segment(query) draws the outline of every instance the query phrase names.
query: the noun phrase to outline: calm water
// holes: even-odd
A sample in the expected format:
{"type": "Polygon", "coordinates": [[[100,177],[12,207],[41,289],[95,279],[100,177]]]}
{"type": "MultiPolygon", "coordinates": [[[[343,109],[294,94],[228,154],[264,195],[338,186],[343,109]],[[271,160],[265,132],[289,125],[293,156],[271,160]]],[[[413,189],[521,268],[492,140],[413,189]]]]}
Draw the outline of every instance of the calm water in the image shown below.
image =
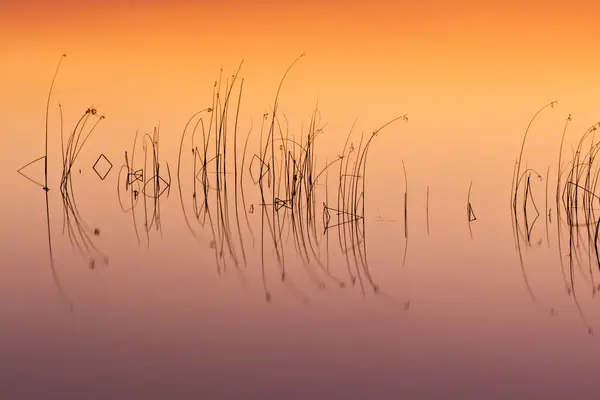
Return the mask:
{"type": "MultiPolygon", "coordinates": [[[[420,166],[407,163],[407,187],[402,162],[386,143],[385,134],[376,137],[365,168],[355,163],[361,157],[360,132],[354,132],[344,153],[345,134],[337,134],[334,146],[307,145],[307,130],[294,134],[277,129],[274,146],[261,147],[256,123],[245,153],[246,128],[237,140],[238,153],[234,161],[233,127],[220,137],[213,132],[205,153],[201,133],[173,133],[147,136],[123,135],[124,145],[85,143],[80,153],[68,150],[68,129],[64,135],[69,183],[61,191],[62,155],[56,130],[51,137],[49,203],[53,260],[49,257],[45,191],[19,174],[6,174],[2,231],[3,263],[0,282],[2,337],[0,341],[0,391],[5,399],[46,398],[127,399],[176,398],[594,398],[600,386],[594,372],[600,343],[594,333],[600,324],[595,297],[598,265],[583,236],[573,267],[569,267],[569,235],[563,221],[560,251],[555,211],[545,211],[545,181],[530,180],[541,218],[525,229],[519,202],[521,265],[512,228],[509,203],[511,163],[516,154],[507,154],[504,181],[473,183],[468,212],[467,200],[470,178],[447,170],[419,181],[410,174],[420,166]],[[103,181],[92,167],[102,153],[113,166],[103,181]],[[229,145],[225,150],[216,147],[217,136],[229,145]],[[321,176],[324,166],[337,158],[321,176]]],[[[43,159],[22,171],[43,185],[43,159]]],[[[270,117],[266,117],[262,144],[268,143],[270,117]]],[[[387,129],[400,132],[407,123],[400,120],[387,129]]],[[[554,209],[554,182],[550,183],[549,208],[554,209]]],[[[98,116],[90,114],[82,138],[98,116]]]]}

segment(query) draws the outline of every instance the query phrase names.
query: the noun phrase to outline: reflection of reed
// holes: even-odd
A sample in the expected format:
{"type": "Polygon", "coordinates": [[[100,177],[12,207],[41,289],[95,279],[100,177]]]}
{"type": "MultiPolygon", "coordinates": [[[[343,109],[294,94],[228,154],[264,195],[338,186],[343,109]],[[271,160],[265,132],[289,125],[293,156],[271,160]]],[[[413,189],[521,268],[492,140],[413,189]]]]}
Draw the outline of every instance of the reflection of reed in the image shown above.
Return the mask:
{"type": "Polygon", "coordinates": [[[258,141],[258,151],[253,153],[249,147],[249,139],[252,129],[248,131],[242,148],[239,139],[239,112],[242,98],[243,80],[237,85],[241,64],[236,73],[225,80],[222,74],[214,85],[212,106],[193,115],[185,125],[181,138],[177,166],[177,185],[185,223],[194,237],[199,238],[202,231],[207,233],[205,238],[213,249],[218,272],[226,271],[228,259],[240,275],[248,263],[246,235],[255,236],[251,226],[249,214],[254,214],[255,206],[260,208],[260,258],[262,279],[266,301],[271,301],[266,257],[269,246],[276,261],[280,280],[296,295],[304,301],[308,298],[291,281],[286,267],[287,247],[293,246],[307,276],[317,288],[325,289],[330,281],[340,287],[346,287],[346,282],[332,273],[329,264],[329,238],[332,228],[337,228],[338,243],[346,262],[350,281],[354,285],[358,282],[364,295],[368,285],[374,293],[379,293],[379,286],[374,282],[368,265],[364,215],[365,209],[366,167],[369,149],[373,140],[382,130],[395,121],[406,120],[405,116],[394,119],[373,132],[367,139],[363,133],[357,149],[351,142],[352,130],[348,134],[341,155],[319,167],[317,163],[317,142],[324,129],[317,107],[312,114],[307,131],[297,135],[291,132],[287,119],[279,110],[278,98],[288,70],[280,83],[271,111],[263,114],[258,141]],[[329,204],[328,187],[330,171],[337,163],[339,167],[336,206],[329,204]],[[250,185],[258,189],[259,202],[246,207],[247,190],[250,185]],[[184,162],[184,156],[191,153],[191,163],[184,162]],[[185,168],[190,172],[190,181],[185,179],[185,168]],[[323,204],[322,210],[316,204],[323,204]],[[319,200],[324,194],[324,201],[319,200]]]}
{"type": "Polygon", "coordinates": [[[471,223],[477,219],[476,215],[475,215],[471,201],[471,196],[472,184],[472,180],[469,185],[469,187],[467,197],[467,204],[466,208],[468,225],[470,237],[472,239],[473,237],[472,232],[471,223]]]}
{"type": "Polygon", "coordinates": [[[45,154],[43,158],[44,160],[44,184],[43,188],[45,192],[46,215],[47,225],[47,232],[49,252],[50,263],[53,279],[62,299],[67,303],[71,311],[73,310],[72,304],[63,289],[56,271],[52,246],[52,241],[49,204],[48,169],[48,153],[49,119],[49,115],[50,101],[55,82],[63,59],[67,56],[64,53],[60,58],[51,83],[47,99],[45,117],[45,154]]]}
{"type": "Polygon", "coordinates": [[[139,132],[135,133],[131,157],[126,150],[124,156],[125,162],[120,169],[117,184],[117,196],[121,209],[125,213],[131,212],[133,225],[138,243],[141,244],[140,231],[135,210],[141,197],[143,216],[143,230],[145,234],[147,247],[150,243],[150,232],[153,228],[162,235],[161,212],[161,199],[163,195],[168,198],[170,194],[171,177],[170,166],[166,161],[164,170],[160,161],[159,144],[160,127],[155,127],[152,134],[143,134],[141,147],[143,158],[140,165],[136,163],[136,154],[139,132]],[[129,205],[125,206],[123,196],[128,192],[129,205]]]}
{"type": "MultiPolygon", "coordinates": [[[[97,114],[97,110],[92,107],[87,109],[79,119],[67,138],[65,144],[63,129],[62,107],[59,106],[61,111],[61,135],[63,167],[60,189],[63,202],[63,234],[66,232],[72,245],[82,254],[91,253],[96,253],[102,255],[95,245],[92,239],[92,234],[97,236],[101,233],[98,228],[94,229],[89,226],[82,217],[78,209],[75,199],[72,176],[73,167],[82,149],[91,135],[95,130],[98,124],[105,117],[97,114]]],[[[90,267],[94,268],[96,259],[92,258],[90,262],[90,267]]],[[[107,261],[106,256],[102,257],[107,261]]]]}
{"type": "MultiPolygon", "coordinates": [[[[109,260],[96,247],[92,239],[92,234],[97,236],[101,233],[98,228],[92,229],[82,217],[75,200],[72,176],[73,168],[85,144],[100,122],[104,117],[97,114],[97,110],[91,106],[85,111],[69,134],[65,143],[62,108],[59,103],[62,168],[62,172],[60,184],[60,190],[63,206],[63,234],[67,234],[71,245],[83,255],[87,253],[95,253],[102,256],[106,264],[109,260]]],[[[62,61],[67,55],[63,54],[60,59],[51,82],[46,104],[45,121],[45,152],[44,156],[27,164],[18,171],[22,175],[29,180],[41,186],[45,192],[46,214],[46,220],[50,265],[55,284],[59,291],[61,297],[72,311],[73,307],[62,287],[55,266],[50,218],[48,174],[49,117],[50,103],[54,86],[62,61]],[[42,185],[22,172],[23,169],[40,160],[44,161],[44,184],[42,185]]],[[[90,267],[94,267],[96,258],[91,258],[90,267]]]]}
{"type": "MultiPolygon", "coordinates": [[[[365,217],[366,174],[369,151],[375,138],[386,128],[397,121],[407,121],[406,115],[395,118],[369,134],[361,133],[357,148],[352,140],[353,128],[349,132],[340,155],[322,165],[317,162],[317,145],[324,130],[318,106],[313,110],[308,128],[298,134],[291,131],[286,116],[280,111],[279,96],[287,75],[300,56],[286,71],[278,87],[271,110],[262,115],[257,149],[251,150],[250,139],[253,128],[252,122],[244,140],[238,130],[244,80],[238,78],[242,63],[235,74],[225,78],[222,71],[213,88],[211,106],[191,116],[183,129],[177,163],[177,186],[185,223],[194,237],[207,242],[214,252],[217,271],[223,273],[231,262],[241,279],[249,261],[248,249],[255,246],[256,238],[251,222],[251,213],[256,220],[260,209],[260,260],[265,299],[271,301],[268,277],[268,252],[275,257],[279,279],[291,292],[305,302],[309,298],[293,283],[286,266],[290,247],[301,262],[307,277],[318,289],[326,289],[330,284],[343,288],[348,282],[330,269],[330,235],[336,233],[341,255],[345,260],[349,281],[366,295],[367,291],[386,297],[373,278],[368,262],[365,217]],[[334,167],[338,168],[336,197],[330,203],[329,179],[334,167]],[[259,198],[247,203],[249,186],[257,189],[255,193],[259,198]],[[246,241],[248,235],[253,239],[251,244],[246,241]],[[191,153],[191,162],[184,161],[191,153]]],[[[124,153],[124,161],[118,175],[116,195],[122,211],[130,214],[138,244],[145,238],[146,245],[150,246],[150,234],[153,229],[162,235],[161,200],[169,197],[171,186],[171,171],[168,163],[161,160],[159,134],[161,128],[155,127],[151,134],[135,134],[132,148],[124,153]]],[[[63,203],[63,231],[77,250],[83,254],[93,253],[102,255],[94,243],[93,236],[100,236],[100,230],[92,227],[83,219],[76,202],[73,181],[73,170],[83,148],[103,117],[93,106],[87,109],[66,136],[63,127],[62,109],[59,104],[61,134],[62,174],[60,187],[63,203]]],[[[404,198],[404,234],[408,245],[408,194],[406,169],[403,163],[406,190],[404,198]]],[[[47,201],[48,236],[52,271],[61,291],[54,269],[48,200],[47,201]]],[[[21,172],[28,164],[19,171],[24,177],[42,186],[47,194],[47,154],[37,160],[45,163],[45,186],[21,172]]],[[[92,258],[90,267],[94,267],[96,258],[92,258]]]]}
{"type": "Polygon", "coordinates": [[[430,229],[429,228],[429,186],[427,186],[426,191],[426,221],[427,235],[429,236],[430,229]]]}
{"type": "Polygon", "coordinates": [[[404,161],[402,161],[405,185],[404,202],[404,234],[406,243],[405,244],[405,248],[402,263],[403,268],[406,264],[406,260],[408,249],[408,181],[406,169],[404,161]]]}
{"type": "MultiPolygon", "coordinates": [[[[72,181],[72,173],[73,167],[83,147],[103,116],[97,116],[97,110],[92,107],[87,109],[70,133],[65,144],[62,108],[59,103],[62,164],[62,173],[60,185],[60,191],[63,204],[63,235],[66,232],[72,245],[83,255],[86,251],[100,253],[95,246],[91,238],[92,234],[99,235],[99,230],[91,228],[83,219],[78,209],[74,193],[72,181]],[[90,117],[95,121],[90,128],[86,131],[90,117]]],[[[67,54],[63,54],[60,58],[52,79],[46,103],[45,118],[45,155],[27,164],[17,171],[32,182],[42,187],[45,192],[46,221],[50,266],[55,284],[62,299],[72,311],[72,305],[61,285],[55,266],[50,216],[48,173],[49,118],[50,104],[54,87],[62,62],[67,54]],[[44,181],[43,185],[21,171],[34,163],[44,160],[44,181]]],[[[92,267],[96,263],[93,257],[90,262],[92,267]]],[[[106,263],[108,258],[103,256],[106,263]]]]}
{"type": "MultiPolygon", "coordinates": [[[[579,314],[589,333],[594,333],[587,321],[580,304],[576,289],[577,275],[591,288],[592,297],[596,294],[599,288],[595,281],[595,275],[600,269],[600,253],[598,249],[598,239],[600,228],[600,220],[595,214],[600,198],[597,193],[597,184],[600,177],[600,163],[596,160],[600,147],[600,142],[596,140],[595,134],[600,124],[595,124],[583,132],[569,161],[563,166],[563,148],[568,126],[572,119],[570,114],[566,120],[561,139],[557,167],[555,221],[557,225],[557,244],[560,266],[567,293],[573,300],[579,314]],[[564,235],[568,237],[568,267],[563,261],[563,247],[564,235]]],[[[531,297],[537,305],[541,305],[528,281],[523,259],[522,242],[530,248],[534,226],[540,214],[533,195],[532,174],[542,181],[542,176],[533,169],[525,168],[523,172],[519,172],[528,129],[525,134],[520,156],[513,175],[513,191],[511,195],[511,207],[515,243],[526,287],[531,297]],[[520,192],[523,211],[516,211],[520,192]],[[533,220],[529,214],[534,211],[533,220]]],[[[550,247],[550,239],[548,225],[552,223],[551,212],[548,208],[549,167],[547,166],[545,188],[546,203],[544,216],[545,220],[546,239],[550,247]]],[[[553,102],[542,108],[533,119],[545,108],[557,103],[553,102]]],[[[551,308],[551,314],[556,315],[555,310],[551,308]]]]}
{"type": "Polygon", "coordinates": [[[210,245],[214,250],[218,273],[227,269],[224,254],[230,255],[236,269],[241,275],[241,267],[246,265],[247,260],[239,216],[239,196],[245,205],[242,182],[245,157],[241,161],[242,168],[238,168],[238,121],[243,85],[243,79],[241,82],[235,114],[235,120],[233,136],[233,173],[228,172],[228,147],[229,111],[233,102],[232,94],[238,79],[241,63],[237,73],[223,82],[223,73],[214,85],[212,106],[193,115],[188,121],[182,134],[178,158],[177,179],[181,205],[186,224],[196,238],[198,234],[191,223],[185,205],[182,182],[182,161],[185,139],[189,136],[192,158],[192,208],[194,217],[201,227],[205,227],[207,221],[210,228],[210,245]],[[233,237],[230,210],[230,196],[228,183],[233,175],[233,193],[235,212],[235,225],[240,247],[239,254],[233,237]],[[201,144],[196,143],[196,135],[201,135],[201,144]],[[209,121],[204,120],[209,115],[209,121]]]}

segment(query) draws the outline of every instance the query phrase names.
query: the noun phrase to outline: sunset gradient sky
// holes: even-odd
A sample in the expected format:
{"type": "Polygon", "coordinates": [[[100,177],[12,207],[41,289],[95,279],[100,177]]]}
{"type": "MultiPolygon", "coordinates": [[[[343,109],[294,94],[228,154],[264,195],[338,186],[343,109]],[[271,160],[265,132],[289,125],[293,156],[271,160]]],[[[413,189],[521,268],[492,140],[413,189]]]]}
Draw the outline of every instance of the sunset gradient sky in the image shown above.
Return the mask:
{"type": "Polygon", "coordinates": [[[73,119],[91,102],[107,114],[104,136],[120,146],[119,138],[138,129],[149,130],[159,121],[164,128],[179,131],[189,116],[209,103],[213,84],[222,66],[225,74],[233,74],[243,59],[244,86],[243,126],[269,108],[280,80],[290,63],[303,52],[306,56],[287,77],[280,100],[291,125],[298,127],[308,119],[317,102],[329,129],[328,140],[341,142],[355,118],[360,118],[357,128],[370,130],[405,112],[411,118],[402,135],[395,135],[387,142],[406,148],[408,164],[429,157],[437,163],[456,163],[456,154],[462,154],[465,171],[484,158],[497,177],[508,175],[524,128],[535,111],[552,100],[559,100],[560,110],[539,122],[550,129],[544,141],[534,134],[528,143],[541,153],[556,152],[564,119],[572,112],[574,132],[598,120],[600,109],[597,105],[600,31],[600,6],[595,2],[526,2],[427,1],[415,2],[373,1],[281,1],[154,1],[26,1],[3,4],[0,19],[0,49],[5,60],[0,65],[1,107],[12,110],[0,140],[13,147],[40,142],[34,131],[43,121],[43,111],[49,83],[60,53],[68,54],[56,86],[54,104],[60,101],[73,119]]]}

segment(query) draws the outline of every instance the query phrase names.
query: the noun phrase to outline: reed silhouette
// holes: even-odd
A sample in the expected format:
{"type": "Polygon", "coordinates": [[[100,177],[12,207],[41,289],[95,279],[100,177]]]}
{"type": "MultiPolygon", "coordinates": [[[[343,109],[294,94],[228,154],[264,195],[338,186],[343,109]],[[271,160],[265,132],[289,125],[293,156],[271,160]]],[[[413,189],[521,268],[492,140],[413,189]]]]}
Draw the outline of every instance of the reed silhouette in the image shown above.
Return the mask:
{"type": "Polygon", "coordinates": [[[94,243],[93,237],[100,234],[99,228],[94,228],[85,221],[77,206],[72,176],[75,164],[83,148],[90,137],[104,117],[97,114],[97,110],[93,107],[87,108],[70,132],[65,143],[63,117],[62,108],[59,103],[60,117],[60,128],[62,160],[62,172],[60,186],[60,191],[63,203],[63,234],[67,234],[72,246],[78,250],[83,256],[91,255],[90,268],[94,268],[96,264],[95,258],[101,257],[107,263],[109,258],[100,251],[94,243]]]}
{"type": "MultiPolygon", "coordinates": [[[[279,83],[271,106],[259,117],[260,125],[251,121],[247,130],[240,130],[240,112],[243,102],[244,80],[241,76],[242,61],[234,74],[226,76],[222,70],[212,86],[211,105],[189,117],[181,132],[175,177],[180,207],[187,229],[198,242],[206,244],[213,252],[217,273],[225,273],[231,265],[245,285],[245,269],[259,264],[265,301],[271,302],[273,281],[279,281],[302,302],[309,302],[309,297],[297,284],[289,260],[299,261],[308,280],[318,289],[357,287],[364,297],[369,293],[389,299],[376,281],[369,263],[366,228],[368,160],[373,141],[394,123],[408,121],[406,114],[394,118],[368,134],[354,132],[356,121],[351,125],[339,154],[322,162],[320,141],[326,130],[317,102],[306,127],[299,130],[291,127],[279,101],[288,74],[304,54],[291,63],[279,83]],[[345,272],[336,269],[330,262],[335,243],[344,262],[345,272]],[[259,253],[259,262],[254,257],[256,249],[259,253]]],[[[527,276],[524,251],[545,239],[550,248],[552,225],[556,225],[556,241],[561,271],[567,294],[571,297],[589,333],[594,334],[578,299],[580,278],[595,296],[600,287],[595,282],[600,266],[600,219],[596,214],[600,199],[596,191],[600,174],[598,124],[592,125],[581,134],[569,157],[564,154],[564,145],[572,115],[567,116],[561,136],[556,170],[555,205],[549,203],[551,165],[545,165],[545,176],[527,165],[526,144],[534,122],[546,108],[555,108],[554,101],[537,110],[526,128],[513,169],[510,198],[510,208],[514,242],[527,292],[538,307],[556,316],[558,311],[537,298],[527,276]],[[537,222],[542,214],[538,205],[540,183],[544,185],[544,236],[537,231],[537,222]],[[568,246],[567,263],[562,250],[568,246]]],[[[170,198],[172,176],[169,162],[162,159],[159,125],[150,133],[135,133],[132,147],[125,151],[116,184],[117,200],[124,214],[129,212],[138,244],[150,245],[152,231],[162,236],[161,204],[170,198]]],[[[79,210],[75,194],[74,174],[84,147],[103,119],[94,106],[88,107],[71,129],[65,129],[62,107],[59,103],[62,173],[59,185],[63,208],[63,233],[79,253],[90,258],[90,268],[94,268],[100,258],[107,264],[108,258],[94,242],[102,232],[88,223],[79,210]]],[[[44,155],[24,165],[17,172],[44,190],[50,267],[61,298],[73,309],[59,281],[55,266],[49,202],[48,158],[50,102],[63,55],[60,59],[54,74],[46,102],[44,155]],[[44,168],[43,182],[28,171],[43,162],[44,168]]],[[[402,160],[404,180],[403,216],[405,245],[401,263],[405,267],[408,248],[408,179],[406,165],[402,160]]],[[[469,236],[473,237],[471,225],[477,219],[471,198],[473,184],[471,180],[468,189],[466,207],[469,236]]],[[[430,234],[430,189],[427,184],[425,204],[426,232],[430,234]]],[[[106,179],[107,173],[99,173],[100,180],[106,179]]]]}
{"type": "MultiPolygon", "coordinates": [[[[279,100],[287,77],[303,54],[290,64],[278,85],[271,106],[260,115],[258,125],[251,120],[248,129],[240,129],[244,90],[241,62],[234,74],[226,75],[222,70],[212,86],[212,104],[190,116],[181,131],[176,172],[172,178],[170,165],[162,156],[159,125],[149,133],[135,132],[132,147],[125,151],[116,184],[117,200],[124,214],[129,212],[138,244],[150,245],[152,231],[162,236],[161,206],[169,197],[174,177],[184,223],[194,238],[211,249],[218,274],[225,273],[231,266],[245,283],[245,270],[255,264],[259,264],[265,300],[271,301],[273,280],[281,282],[296,296],[306,303],[308,296],[298,286],[290,269],[290,260],[299,261],[306,278],[318,289],[357,287],[364,297],[369,293],[383,295],[369,264],[367,237],[368,161],[373,142],[394,123],[408,121],[406,114],[394,118],[368,134],[355,132],[356,120],[348,131],[340,153],[331,159],[322,159],[321,138],[327,131],[317,102],[306,126],[296,129],[290,126],[279,100]],[[344,272],[331,264],[331,251],[339,251],[344,263],[344,272]],[[256,249],[260,260],[255,262],[256,249]]],[[[575,297],[575,277],[578,272],[591,285],[594,295],[598,289],[590,261],[595,260],[596,271],[600,271],[600,222],[595,213],[600,199],[596,193],[600,170],[597,156],[600,144],[596,137],[597,123],[583,132],[569,158],[563,154],[565,138],[572,116],[568,117],[561,136],[557,167],[555,206],[549,207],[551,166],[545,165],[545,177],[527,165],[526,145],[533,123],[546,108],[554,108],[557,102],[551,102],[537,111],[527,126],[513,170],[510,205],[514,240],[528,292],[535,298],[526,276],[522,250],[536,244],[537,222],[542,214],[538,205],[538,183],[544,184],[544,226],[546,242],[550,247],[551,225],[556,224],[556,239],[565,286],[569,295],[575,297]],[[568,265],[564,266],[562,251],[568,242],[568,265]]],[[[63,233],[78,252],[91,258],[90,267],[94,268],[98,260],[109,261],[94,242],[102,231],[87,222],[79,210],[75,194],[74,172],[78,168],[80,156],[89,139],[104,118],[93,105],[88,107],[71,129],[65,129],[62,107],[59,103],[62,173],[59,185],[63,208],[63,233]]],[[[64,55],[58,63],[50,88],[46,107],[45,154],[20,168],[18,173],[44,190],[46,201],[46,220],[51,269],[61,296],[65,297],[56,273],[52,248],[48,171],[49,114],[52,92],[64,55]],[[44,162],[44,182],[32,177],[28,170],[44,162]]],[[[406,165],[401,161],[404,178],[403,225],[405,243],[402,264],[406,263],[409,236],[408,177],[406,165]]],[[[477,219],[471,198],[472,180],[467,193],[467,221],[472,239],[471,223],[477,219]]],[[[425,204],[426,233],[430,233],[430,189],[427,185],[425,204]]]]}
{"type": "MultiPolygon", "coordinates": [[[[573,117],[569,114],[565,122],[560,141],[557,165],[555,200],[555,218],[552,220],[552,210],[548,203],[550,171],[551,166],[546,166],[545,183],[545,208],[544,212],[546,241],[550,248],[550,226],[556,223],[556,239],[560,268],[567,295],[572,298],[582,322],[591,336],[593,331],[579,302],[576,283],[578,274],[588,286],[593,297],[600,288],[595,282],[595,274],[600,271],[600,253],[598,249],[598,239],[600,228],[600,220],[596,215],[598,201],[597,184],[600,177],[600,164],[596,159],[600,146],[595,134],[600,126],[597,122],[584,131],[578,139],[576,147],[572,149],[570,158],[565,159],[564,150],[565,137],[573,117]],[[568,242],[568,263],[564,262],[564,240],[568,242]]],[[[530,284],[526,272],[522,246],[531,247],[533,233],[536,222],[541,214],[537,206],[532,177],[543,183],[544,179],[535,169],[526,167],[520,172],[520,165],[523,160],[525,139],[533,121],[545,108],[553,107],[558,103],[552,102],[540,109],[533,117],[526,131],[513,175],[513,186],[511,196],[511,207],[513,234],[524,281],[529,295],[538,307],[544,309],[549,308],[536,297],[530,284]],[[519,194],[522,202],[521,212],[517,208],[519,194]]],[[[550,314],[556,316],[556,310],[550,306],[550,314]]]]}
{"type": "Polygon", "coordinates": [[[73,305],[63,288],[55,266],[52,237],[49,200],[48,169],[48,155],[49,133],[49,124],[50,104],[55,83],[63,60],[67,54],[62,54],[57,64],[50,86],[48,93],[45,112],[44,151],[44,155],[28,163],[17,170],[18,173],[30,181],[39,186],[44,190],[47,237],[49,256],[50,267],[53,280],[60,297],[70,310],[73,311],[73,305]],[[43,184],[33,179],[22,171],[39,161],[43,161],[44,169],[44,182],[43,184]]]}
{"type": "Polygon", "coordinates": [[[369,149],[373,140],[382,130],[395,121],[406,120],[406,116],[399,117],[376,129],[367,139],[363,133],[357,149],[351,141],[353,128],[349,132],[340,155],[333,160],[322,165],[317,164],[317,143],[324,130],[317,104],[310,118],[307,131],[296,135],[290,128],[285,115],[281,113],[278,99],[286,77],[301,56],[290,65],[280,82],[270,111],[262,114],[256,152],[249,146],[254,124],[252,124],[241,147],[239,137],[239,112],[241,106],[244,80],[239,77],[242,63],[230,78],[223,79],[223,70],[213,86],[213,98],[211,106],[191,116],[183,129],[179,147],[176,176],[181,208],[186,225],[194,237],[208,242],[214,253],[218,273],[225,272],[230,261],[240,275],[248,265],[248,248],[256,245],[256,236],[248,215],[254,213],[256,203],[260,211],[260,229],[258,233],[260,249],[260,264],[265,297],[268,302],[272,299],[266,262],[267,246],[272,250],[279,273],[279,279],[304,301],[308,298],[290,281],[287,269],[288,248],[292,246],[308,277],[318,289],[326,289],[330,282],[339,287],[346,287],[348,282],[332,273],[329,262],[331,228],[337,228],[338,245],[346,261],[349,281],[354,285],[358,284],[364,295],[368,286],[373,292],[380,293],[379,287],[374,281],[368,265],[364,219],[367,163],[369,149]],[[338,164],[337,198],[330,204],[329,187],[329,176],[338,164]],[[258,193],[257,202],[248,207],[246,201],[248,188],[255,188],[258,193]],[[245,241],[249,235],[252,239],[252,245],[245,241]],[[320,217],[317,204],[322,204],[320,217]]]}

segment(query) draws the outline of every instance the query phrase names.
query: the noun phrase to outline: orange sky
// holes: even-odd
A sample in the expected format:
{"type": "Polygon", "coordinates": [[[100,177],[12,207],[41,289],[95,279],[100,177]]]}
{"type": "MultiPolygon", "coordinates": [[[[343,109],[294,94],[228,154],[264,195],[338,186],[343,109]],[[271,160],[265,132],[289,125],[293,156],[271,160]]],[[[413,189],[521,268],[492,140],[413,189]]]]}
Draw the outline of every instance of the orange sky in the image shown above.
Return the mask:
{"type": "Polygon", "coordinates": [[[534,37],[552,39],[562,43],[582,39],[586,36],[592,41],[598,34],[595,25],[600,8],[595,1],[577,2],[552,2],[544,1],[491,3],[471,1],[432,1],[410,2],[380,1],[286,1],[246,2],[237,0],[192,2],[188,1],[62,1],[50,2],[29,0],[3,6],[1,21],[5,30],[14,30],[19,33],[64,33],[109,32],[116,28],[133,31],[143,26],[163,35],[166,31],[177,27],[175,34],[202,32],[203,26],[222,27],[222,33],[237,36],[241,34],[274,34],[273,28],[283,28],[283,34],[292,33],[304,37],[326,32],[335,36],[351,36],[359,41],[386,36],[391,40],[412,39],[450,38],[478,32],[482,37],[470,37],[475,42],[498,34],[497,41],[516,44],[525,39],[534,37]]]}
{"type": "Polygon", "coordinates": [[[289,75],[282,95],[286,111],[297,127],[309,115],[317,100],[331,129],[345,133],[355,118],[361,118],[360,128],[369,129],[404,112],[410,114],[409,140],[427,151],[469,151],[482,145],[508,152],[497,158],[505,161],[518,145],[522,129],[537,108],[556,98],[563,108],[550,121],[556,128],[551,143],[557,142],[564,117],[571,111],[586,126],[600,115],[600,108],[595,106],[600,83],[597,78],[600,6],[593,2],[509,2],[441,1],[401,2],[383,1],[311,2],[175,1],[70,1],[44,2],[25,1],[4,6],[0,21],[0,50],[6,57],[0,68],[1,75],[10,78],[0,82],[2,108],[12,107],[14,120],[4,121],[12,129],[25,117],[38,127],[50,78],[59,54],[69,53],[56,89],[56,97],[75,115],[83,103],[95,102],[109,114],[106,136],[150,128],[159,120],[178,129],[203,101],[209,100],[211,85],[221,66],[231,74],[244,59],[246,118],[268,108],[283,73],[293,59],[305,51],[307,56],[289,75]]]}
{"type": "Polygon", "coordinates": [[[600,31],[596,26],[600,8],[595,2],[514,2],[502,5],[469,1],[452,2],[434,1],[401,3],[388,1],[350,2],[259,2],[228,1],[195,3],[190,1],[110,2],[75,1],[43,2],[25,1],[4,7],[0,21],[0,29],[3,33],[0,45],[11,54],[20,54],[24,48],[59,46],[70,48],[77,44],[102,51],[109,49],[142,52],[167,48],[171,52],[197,57],[199,52],[228,52],[238,59],[249,56],[278,58],[278,54],[297,54],[304,51],[337,67],[371,69],[390,75],[401,68],[403,73],[428,73],[452,75],[454,80],[466,76],[494,74],[509,75],[521,72],[544,75],[559,70],[571,79],[594,70],[598,56],[594,44],[600,41],[600,31]]]}

